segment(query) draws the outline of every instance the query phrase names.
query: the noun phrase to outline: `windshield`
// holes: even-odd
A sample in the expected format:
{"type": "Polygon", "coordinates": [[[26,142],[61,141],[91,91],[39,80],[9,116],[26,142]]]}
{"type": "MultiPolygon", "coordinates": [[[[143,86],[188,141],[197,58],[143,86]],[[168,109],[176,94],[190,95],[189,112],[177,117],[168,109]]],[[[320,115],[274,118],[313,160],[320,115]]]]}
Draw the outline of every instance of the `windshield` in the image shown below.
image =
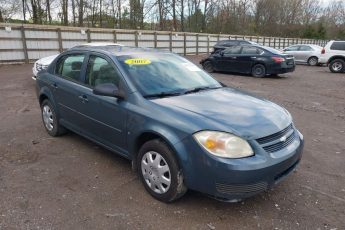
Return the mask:
{"type": "Polygon", "coordinates": [[[144,96],[172,93],[182,93],[188,90],[199,88],[217,88],[221,87],[220,83],[198,67],[184,58],[174,54],[166,53],[141,53],[139,54],[134,54],[119,56],[117,58],[123,68],[132,81],[143,95],[144,96]]]}

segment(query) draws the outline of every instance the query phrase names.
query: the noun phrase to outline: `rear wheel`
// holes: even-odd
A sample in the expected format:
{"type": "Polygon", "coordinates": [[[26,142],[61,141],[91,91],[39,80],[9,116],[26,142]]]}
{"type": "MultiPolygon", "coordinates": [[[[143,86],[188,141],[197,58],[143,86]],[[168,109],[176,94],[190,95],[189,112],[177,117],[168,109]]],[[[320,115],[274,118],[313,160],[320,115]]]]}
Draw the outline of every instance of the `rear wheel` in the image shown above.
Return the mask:
{"type": "Polygon", "coordinates": [[[329,68],[331,72],[335,73],[339,73],[344,71],[345,69],[345,61],[341,59],[334,59],[336,60],[332,60],[329,64],[329,68]]]}
{"type": "Polygon", "coordinates": [[[312,66],[316,66],[318,63],[318,58],[316,57],[310,57],[308,60],[308,65],[312,66]]]}
{"type": "Polygon", "coordinates": [[[252,69],[252,76],[257,77],[264,77],[266,74],[266,69],[264,65],[260,64],[257,64],[253,66],[252,69]]]}
{"type": "Polygon", "coordinates": [[[166,202],[171,202],[176,200],[184,195],[187,190],[184,184],[182,171],[178,164],[173,152],[164,142],[159,139],[155,139],[145,143],[141,148],[138,155],[137,162],[137,169],[142,182],[146,190],[155,198],[161,201],[166,202]]]}
{"type": "Polygon", "coordinates": [[[214,72],[214,68],[212,62],[210,61],[205,61],[203,64],[203,66],[204,70],[205,70],[210,73],[214,72]]]}

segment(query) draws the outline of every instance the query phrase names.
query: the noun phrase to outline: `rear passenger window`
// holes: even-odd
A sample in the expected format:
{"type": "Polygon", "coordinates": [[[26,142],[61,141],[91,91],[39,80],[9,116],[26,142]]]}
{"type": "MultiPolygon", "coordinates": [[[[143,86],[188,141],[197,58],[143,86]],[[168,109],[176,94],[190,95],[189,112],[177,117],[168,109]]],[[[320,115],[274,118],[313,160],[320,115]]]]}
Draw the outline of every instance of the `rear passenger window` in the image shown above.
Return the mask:
{"type": "Polygon", "coordinates": [[[77,54],[79,55],[70,55],[62,57],[58,62],[58,64],[56,70],[56,74],[57,74],[62,77],[65,78],[76,81],[80,81],[80,74],[85,55],[81,54],[77,54]]]}
{"type": "Polygon", "coordinates": [[[332,50],[341,50],[345,51],[345,42],[333,42],[333,43],[330,48],[332,50]]]}
{"type": "Polygon", "coordinates": [[[251,55],[256,55],[261,53],[260,50],[255,47],[243,47],[242,52],[242,54],[251,55]]]}
{"type": "Polygon", "coordinates": [[[92,87],[96,86],[100,84],[109,83],[111,83],[119,87],[120,77],[120,75],[118,71],[105,59],[97,56],[91,55],[88,63],[86,77],[86,84],[92,87]]]}

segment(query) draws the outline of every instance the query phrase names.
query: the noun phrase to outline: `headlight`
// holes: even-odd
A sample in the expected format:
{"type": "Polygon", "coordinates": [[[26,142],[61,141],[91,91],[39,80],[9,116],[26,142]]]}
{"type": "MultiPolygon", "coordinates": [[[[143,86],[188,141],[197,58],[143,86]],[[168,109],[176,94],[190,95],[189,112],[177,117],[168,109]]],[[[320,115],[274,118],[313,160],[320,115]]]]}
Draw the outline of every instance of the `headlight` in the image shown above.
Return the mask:
{"type": "Polygon", "coordinates": [[[228,133],[216,131],[201,131],[193,135],[197,142],[210,153],[214,155],[219,157],[230,158],[239,158],[248,157],[254,155],[254,153],[251,147],[246,140],[234,135],[228,133]]]}

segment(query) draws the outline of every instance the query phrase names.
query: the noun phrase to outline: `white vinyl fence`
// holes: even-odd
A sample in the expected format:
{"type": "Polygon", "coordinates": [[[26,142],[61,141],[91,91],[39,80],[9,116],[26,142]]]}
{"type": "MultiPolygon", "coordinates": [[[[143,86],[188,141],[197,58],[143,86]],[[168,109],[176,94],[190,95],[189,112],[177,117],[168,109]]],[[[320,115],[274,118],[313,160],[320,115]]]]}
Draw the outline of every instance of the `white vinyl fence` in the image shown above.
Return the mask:
{"type": "Polygon", "coordinates": [[[185,55],[194,54],[209,53],[217,41],[228,39],[243,39],[253,41],[263,45],[279,49],[295,44],[316,44],[321,46],[325,45],[327,41],[323,40],[292,38],[266,37],[216,34],[178,32],[138,30],[106,29],[57,26],[35,25],[27,25],[0,23],[0,63],[27,63],[32,62],[40,58],[59,53],[76,45],[91,42],[109,42],[120,43],[124,45],[140,47],[149,47],[169,50],[173,52],[185,55]]]}

